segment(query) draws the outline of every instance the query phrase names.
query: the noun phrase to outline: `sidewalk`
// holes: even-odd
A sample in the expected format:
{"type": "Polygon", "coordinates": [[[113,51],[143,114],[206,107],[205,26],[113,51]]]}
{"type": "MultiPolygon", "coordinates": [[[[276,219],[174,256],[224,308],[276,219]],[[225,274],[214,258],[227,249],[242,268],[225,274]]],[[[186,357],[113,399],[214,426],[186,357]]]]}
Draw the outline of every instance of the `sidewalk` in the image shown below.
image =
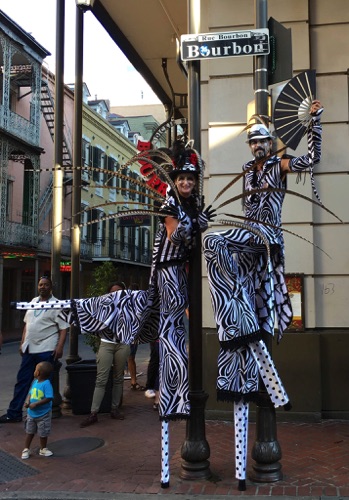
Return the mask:
{"type": "MultiPolygon", "coordinates": [[[[74,415],[68,410],[63,410],[63,416],[54,420],[48,446],[55,452],[54,457],[46,458],[38,456],[38,438],[33,438],[34,452],[29,460],[23,461],[19,458],[24,444],[23,424],[1,424],[0,431],[0,499],[69,499],[73,500],[126,499],[148,500],[158,493],[166,500],[181,498],[189,499],[204,496],[211,500],[218,498],[224,500],[230,496],[286,498],[284,497],[349,497],[349,422],[332,420],[319,423],[278,423],[278,438],[283,454],[282,462],[283,480],[267,484],[256,484],[247,479],[247,489],[244,493],[237,490],[237,482],[234,477],[234,435],[232,422],[206,421],[206,437],[211,449],[210,468],[212,475],[211,480],[184,480],[180,478],[181,464],[181,445],[185,437],[186,427],[185,422],[170,422],[170,488],[165,490],[160,488],[160,425],[157,413],[152,408],[152,400],[145,398],[144,393],[130,390],[130,382],[125,380],[123,409],[125,414],[125,421],[111,420],[109,414],[100,415],[98,424],[82,429],[78,426],[85,416],[74,415]],[[100,446],[87,451],[90,442],[100,446]]],[[[254,444],[255,424],[251,423],[249,427],[249,448],[254,444]]],[[[146,372],[146,364],[144,360],[136,366],[141,371],[146,372]]],[[[251,469],[253,461],[249,452],[248,468],[251,469]]],[[[144,374],[138,381],[145,384],[144,374]]],[[[3,375],[0,363],[0,376],[3,381],[3,375]]]]}

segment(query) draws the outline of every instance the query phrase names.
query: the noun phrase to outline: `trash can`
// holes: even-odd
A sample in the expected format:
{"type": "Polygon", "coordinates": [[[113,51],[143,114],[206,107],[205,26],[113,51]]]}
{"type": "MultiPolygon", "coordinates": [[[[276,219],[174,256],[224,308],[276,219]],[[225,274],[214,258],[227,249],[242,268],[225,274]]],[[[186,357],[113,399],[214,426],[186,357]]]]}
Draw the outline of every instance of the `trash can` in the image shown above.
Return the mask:
{"type": "MultiPolygon", "coordinates": [[[[73,414],[78,415],[89,414],[91,410],[92,399],[96,381],[97,369],[96,361],[92,359],[93,360],[81,360],[66,366],[66,369],[68,373],[71,398],[71,406],[73,414]]],[[[112,387],[112,369],[111,369],[104,397],[99,412],[102,413],[107,413],[111,411],[112,387]]]]}

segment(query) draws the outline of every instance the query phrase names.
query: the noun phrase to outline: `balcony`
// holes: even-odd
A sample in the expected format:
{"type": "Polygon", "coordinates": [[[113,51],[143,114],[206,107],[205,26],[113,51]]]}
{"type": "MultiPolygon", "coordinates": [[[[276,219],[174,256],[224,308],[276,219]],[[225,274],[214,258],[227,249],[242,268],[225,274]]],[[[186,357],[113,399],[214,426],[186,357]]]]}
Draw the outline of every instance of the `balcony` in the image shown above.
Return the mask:
{"type": "Polygon", "coordinates": [[[11,222],[7,221],[6,224],[5,234],[3,235],[0,234],[0,243],[2,244],[14,246],[37,247],[38,245],[38,235],[32,226],[26,225],[19,223],[11,222]]]}
{"type": "MultiPolygon", "coordinates": [[[[52,241],[52,234],[51,232],[43,231],[39,231],[39,250],[44,252],[51,253],[52,241]]],[[[71,254],[71,241],[69,236],[67,236],[63,235],[62,237],[61,254],[65,256],[70,256],[71,254]]]]}
{"type": "Polygon", "coordinates": [[[91,243],[84,240],[81,241],[81,253],[80,251],[81,258],[88,259],[98,259],[96,258],[114,259],[149,265],[151,264],[152,250],[148,248],[146,249],[134,244],[132,245],[113,240],[106,239],[106,240],[91,243]]]}
{"type": "MultiPolygon", "coordinates": [[[[98,259],[114,259],[147,265],[151,265],[152,249],[143,249],[139,246],[135,245],[129,245],[113,240],[98,241],[94,244],[81,239],[80,252],[80,257],[87,260],[98,259]]],[[[13,222],[8,222],[6,226],[6,235],[3,239],[0,234],[0,243],[15,246],[33,247],[42,252],[50,253],[52,245],[52,233],[45,231],[39,231],[39,235],[35,235],[33,227],[13,222]]],[[[71,256],[71,242],[69,236],[62,236],[62,243],[61,254],[67,256],[71,256]]]]}
{"type": "Polygon", "coordinates": [[[9,110],[6,113],[4,106],[0,104],[0,127],[1,129],[34,146],[39,146],[39,127],[35,126],[34,120],[32,122],[26,119],[18,114],[13,112],[9,110]]]}

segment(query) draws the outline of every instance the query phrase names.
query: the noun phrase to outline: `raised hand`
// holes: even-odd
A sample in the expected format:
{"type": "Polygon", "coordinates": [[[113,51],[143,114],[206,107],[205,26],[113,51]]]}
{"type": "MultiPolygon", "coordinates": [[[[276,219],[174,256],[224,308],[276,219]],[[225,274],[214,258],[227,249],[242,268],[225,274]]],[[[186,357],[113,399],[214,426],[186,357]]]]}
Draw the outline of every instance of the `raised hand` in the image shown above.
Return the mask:
{"type": "Polygon", "coordinates": [[[315,117],[320,116],[324,109],[322,106],[320,101],[318,100],[313,100],[312,103],[310,110],[310,114],[315,117]]]}
{"type": "Polygon", "coordinates": [[[208,221],[213,221],[217,214],[216,213],[216,209],[212,208],[212,205],[209,205],[204,211],[203,209],[202,215],[203,213],[206,217],[208,221]]]}
{"type": "Polygon", "coordinates": [[[212,208],[212,205],[210,205],[198,215],[198,224],[200,228],[201,232],[202,231],[206,230],[208,226],[208,222],[212,221],[216,216],[216,210],[212,208]]]}

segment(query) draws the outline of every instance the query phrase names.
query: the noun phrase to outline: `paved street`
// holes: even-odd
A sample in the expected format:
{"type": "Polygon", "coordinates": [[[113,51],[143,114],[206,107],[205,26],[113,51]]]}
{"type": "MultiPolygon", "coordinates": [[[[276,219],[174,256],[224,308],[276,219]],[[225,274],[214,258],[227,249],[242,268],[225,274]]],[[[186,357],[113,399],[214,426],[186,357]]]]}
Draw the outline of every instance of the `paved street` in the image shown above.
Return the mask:
{"type": "MultiPolygon", "coordinates": [[[[0,426],[0,499],[16,498],[30,500],[67,498],[73,500],[102,499],[148,500],[159,494],[166,500],[178,498],[192,499],[201,496],[214,500],[224,500],[231,496],[284,498],[289,497],[305,498],[349,497],[349,421],[324,421],[320,423],[278,423],[278,437],[283,453],[282,464],[283,480],[273,483],[255,483],[247,480],[247,492],[238,492],[234,473],[234,436],[232,422],[206,421],[206,435],[211,451],[210,463],[211,479],[181,480],[181,446],[185,437],[186,425],[182,422],[170,422],[170,488],[165,490],[160,488],[160,427],[158,417],[152,408],[152,401],[144,397],[144,393],[131,391],[129,381],[125,381],[123,409],[125,413],[125,421],[112,421],[107,413],[100,415],[98,424],[82,429],[78,426],[85,416],[72,414],[71,410],[63,410],[63,417],[54,419],[49,444],[56,452],[53,457],[45,458],[38,456],[38,440],[34,440],[33,454],[29,460],[21,461],[20,456],[24,440],[23,424],[4,424],[0,426]],[[87,451],[82,448],[89,442],[98,442],[99,446],[87,451]]],[[[5,412],[11,398],[19,362],[18,343],[4,344],[0,360],[1,398],[0,402],[1,414],[5,412]]],[[[145,372],[149,355],[149,346],[140,346],[136,358],[138,369],[145,372]]],[[[91,351],[80,341],[79,353],[84,359],[91,358],[91,351]]],[[[253,445],[256,427],[252,422],[249,427],[249,447],[253,445]]],[[[65,370],[63,365],[61,372],[61,387],[65,386],[65,370]]],[[[145,374],[140,377],[139,382],[145,385],[145,374]]],[[[250,470],[253,462],[249,453],[248,465],[250,470]]]]}

